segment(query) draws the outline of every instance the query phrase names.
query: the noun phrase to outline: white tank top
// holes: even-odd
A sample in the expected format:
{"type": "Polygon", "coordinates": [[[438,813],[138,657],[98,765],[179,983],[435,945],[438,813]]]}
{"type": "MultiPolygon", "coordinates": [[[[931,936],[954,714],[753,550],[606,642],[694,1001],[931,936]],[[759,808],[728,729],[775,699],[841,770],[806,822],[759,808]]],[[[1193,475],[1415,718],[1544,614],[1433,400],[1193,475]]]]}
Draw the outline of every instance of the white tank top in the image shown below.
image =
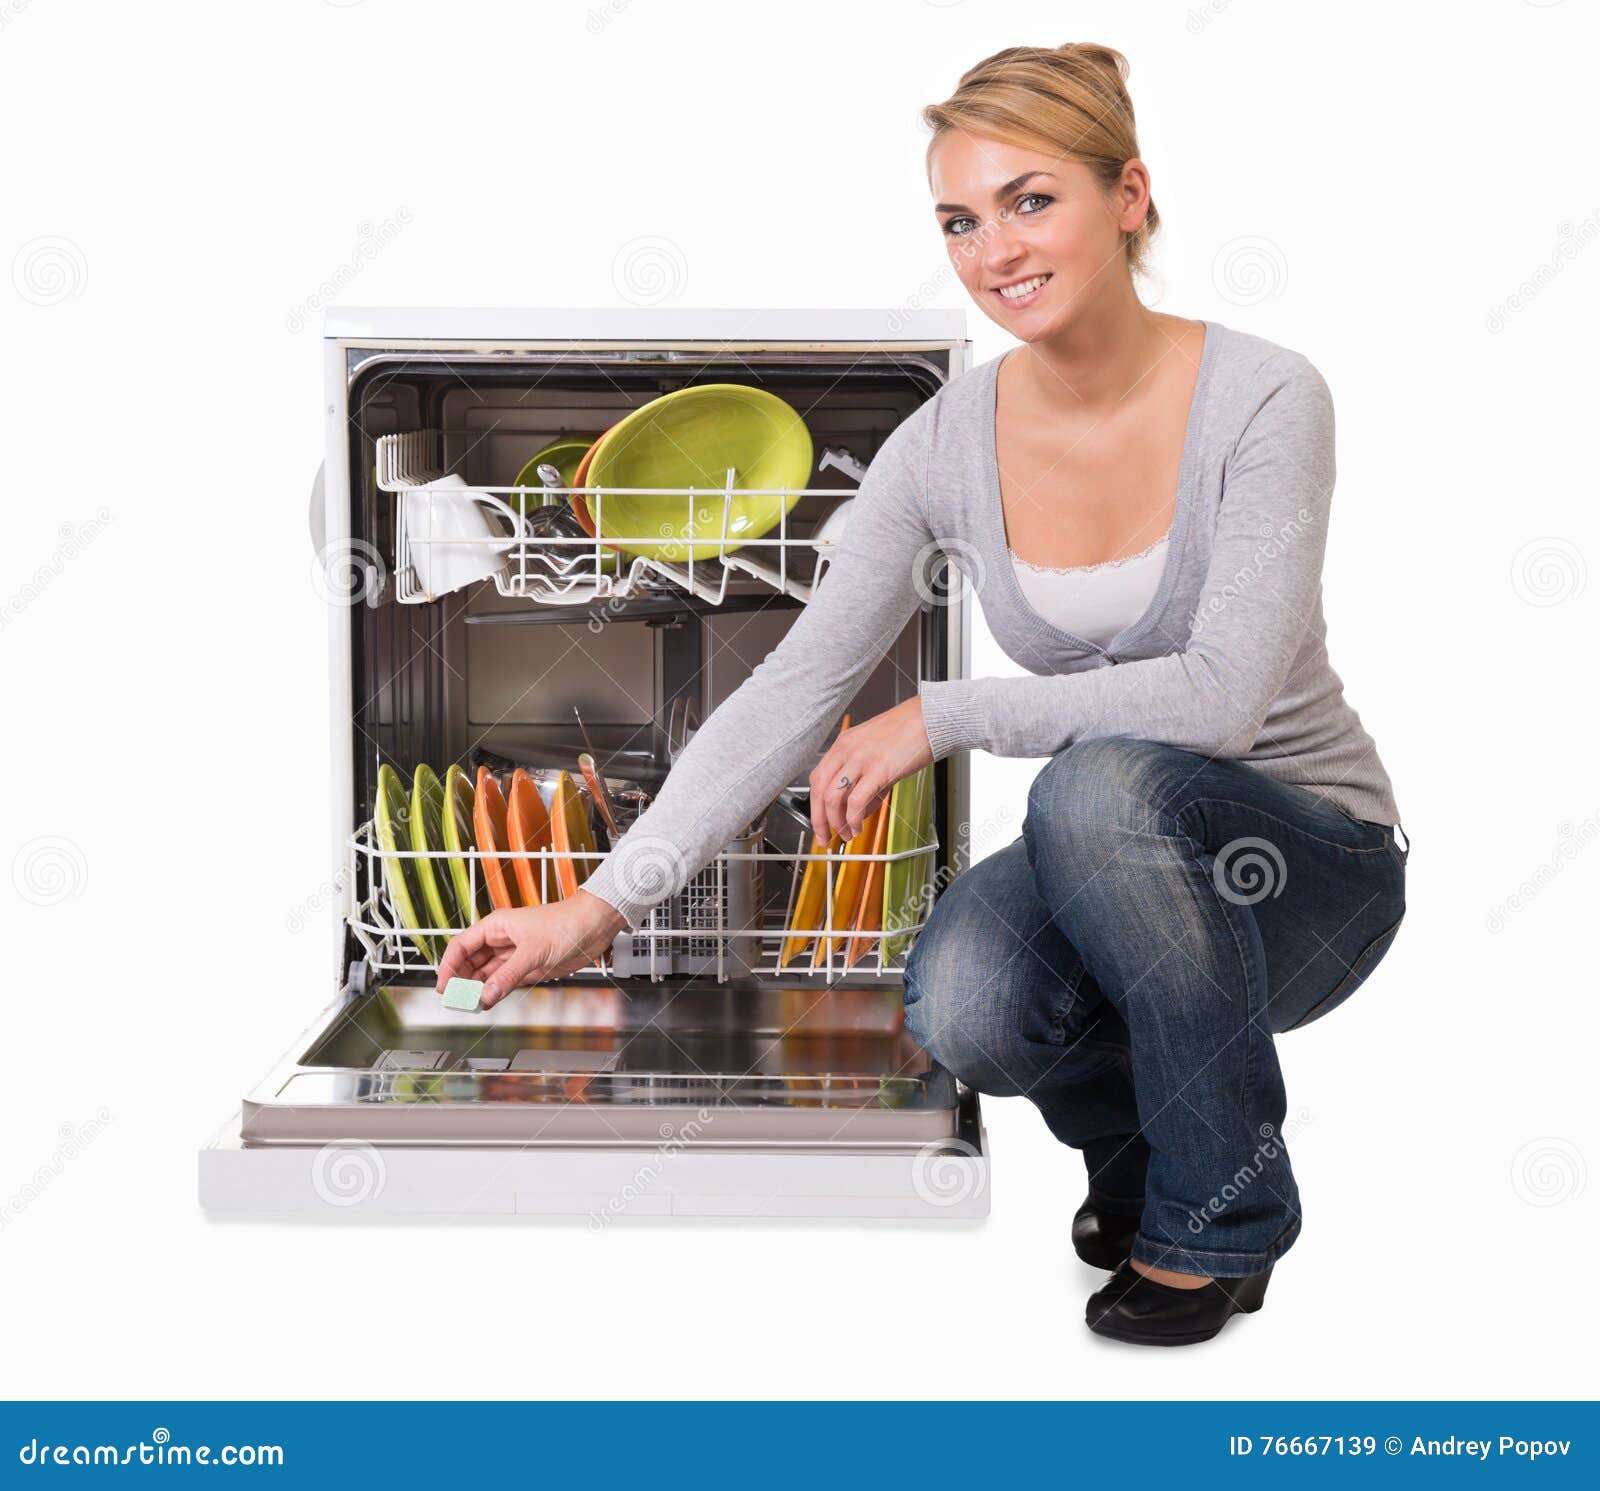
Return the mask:
{"type": "Polygon", "coordinates": [[[1102,647],[1146,612],[1156,593],[1167,556],[1170,533],[1134,555],[1089,566],[1057,567],[1034,565],[1009,550],[1018,582],[1028,605],[1055,626],[1102,647]]]}

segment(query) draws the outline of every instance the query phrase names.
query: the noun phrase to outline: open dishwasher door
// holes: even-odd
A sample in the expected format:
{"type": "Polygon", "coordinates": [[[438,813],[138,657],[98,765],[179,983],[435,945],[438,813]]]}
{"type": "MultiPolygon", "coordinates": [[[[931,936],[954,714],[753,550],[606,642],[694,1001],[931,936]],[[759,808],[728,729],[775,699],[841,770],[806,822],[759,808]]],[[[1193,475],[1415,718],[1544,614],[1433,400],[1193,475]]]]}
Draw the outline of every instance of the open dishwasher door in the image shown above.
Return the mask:
{"type": "MultiPolygon", "coordinates": [[[[454,1013],[434,993],[434,965],[452,924],[422,911],[415,875],[436,872],[449,897],[438,846],[397,846],[378,829],[384,775],[479,768],[544,780],[590,745],[607,780],[649,789],[671,760],[670,720],[708,715],[777,642],[821,575],[817,538],[887,434],[968,363],[960,312],[502,311],[330,312],[325,338],[328,438],[321,545],[330,581],[336,883],[333,1001],[200,1155],[201,1202],[214,1213],[478,1213],[683,1215],[966,1218],[988,1213],[987,1151],[977,1102],[903,1030],[900,972],[919,922],[846,961],[843,938],[818,937],[819,957],[792,959],[785,936],[806,846],[777,812],[739,841],[604,966],[512,994],[488,1012],[454,1013]],[[521,543],[474,583],[441,593],[406,518],[411,493],[445,479],[489,513],[525,512],[528,457],[555,439],[600,431],[662,394],[706,382],[756,385],[800,410],[822,461],[771,539],[725,545],[692,566],[619,564],[597,539],[541,552],[521,543]]],[[[968,596],[963,589],[913,618],[856,700],[859,718],[890,708],[918,678],[964,676],[969,666],[968,596]]],[[[931,896],[966,864],[967,763],[942,761],[933,777],[932,838],[913,850],[931,896]]],[[[457,854],[457,906],[487,910],[483,846],[457,854]]],[[[551,899],[560,855],[546,848],[520,857],[551,899]]]]}

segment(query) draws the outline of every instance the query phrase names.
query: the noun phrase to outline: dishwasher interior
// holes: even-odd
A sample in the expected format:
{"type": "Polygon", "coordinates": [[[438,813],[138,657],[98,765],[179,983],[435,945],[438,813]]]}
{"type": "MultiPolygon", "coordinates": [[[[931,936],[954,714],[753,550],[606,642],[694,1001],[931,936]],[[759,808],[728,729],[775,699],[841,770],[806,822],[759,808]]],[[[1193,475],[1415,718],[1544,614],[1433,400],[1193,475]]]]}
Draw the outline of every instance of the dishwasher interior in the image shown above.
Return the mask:
{"type": "MultiPolygon", "coordinates": [[[[277,1150],[356,1143],[434,1151],[592,1152],[660,1147],[711,1154],[975,1155],[981,1147],[976,1102],[905,1033],[900,1002],[903,961],[939,890],[966,863],[966,758],[935,765],[926,837],[867,857],[913,886],[909,915],[875,937],[833,923],[833,890],[849,856],[817,852],[802,774],[709,865],[587,970],[511,994],[491,1011],[452,1012],[434,991],[436,963],[451,926],[405,919],[396,900],[411,857],[440,863],[440,853],[386,845],[376,828],[384,767],[409,784],[419,764],[507,781],[518,769],[547,784],[588,749],[620,815],[648,802],[691,734],[781,640],[824,572],[830,523],[889,434],[965,364],[963,338],[928,343],[611,345],[340,348],[346,407],[328,462],[348,462],[345,520],[331,503],[324,550],[336,550],[349,595],[334,636],[349,668],[345,822],[335,827],[340,846],[338,997],[245,1102],[234,1149],[277,1150]],[[696,543],[645,557],[556,523],[531,542],[528,514],[584,496],[606,539],[605,488],[538,483],[524,472],[531,453],[564,434],[595,435],[665,394],[712,383],[775,393],[802,417],[812,443],[811,476],[769,534],[730,542],[737,472],[681,492],[696,543]],[[412,498],[444,477],[491,513],[499,567],[480,581],[432,595],[425,578],[429,544],[450,545],[412,498]],[[794,956],[793,922],[808,862],[821,862],[821,931],[794,956]]],[[[848,707],[859,722],[913,695],[919,679],[957,676],[967,667],[967,599],[956,571],[933,563],[926,597],[848,707]]],[[[578,793],[597,838],[588,856],[558,849],[502,854],[504,874],[533,872],[543,899],[556,900],[562,859],[593,867],[609,842],[592,791],[578,793]]],[[[467,921],[487,910],[484,855],[468,846],[455,859],[472,884],[455,903],[467,921]]]]}

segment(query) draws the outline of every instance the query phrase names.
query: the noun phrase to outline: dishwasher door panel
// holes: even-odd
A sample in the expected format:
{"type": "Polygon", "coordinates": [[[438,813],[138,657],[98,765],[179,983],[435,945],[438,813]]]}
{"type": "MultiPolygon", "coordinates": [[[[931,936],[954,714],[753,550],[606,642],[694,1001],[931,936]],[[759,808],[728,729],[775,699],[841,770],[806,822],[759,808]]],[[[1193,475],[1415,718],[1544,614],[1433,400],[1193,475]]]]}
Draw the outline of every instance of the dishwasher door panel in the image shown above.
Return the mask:
{"type": "Polygon", "coordinates": [[[645,986],[568,982],[516,990],[488,1012],[447,1011],[430,985],[396,983],[339,1003],[244,1103],[245,1142],[323,1144],[344,1140],[432,1144],[768,1146],[847,1151],[861,1147],[910,1150],[954,1137],[957,1126],[957,1084],[905,1033],[899,987],[816,987],[689,980],[645,986]]]}

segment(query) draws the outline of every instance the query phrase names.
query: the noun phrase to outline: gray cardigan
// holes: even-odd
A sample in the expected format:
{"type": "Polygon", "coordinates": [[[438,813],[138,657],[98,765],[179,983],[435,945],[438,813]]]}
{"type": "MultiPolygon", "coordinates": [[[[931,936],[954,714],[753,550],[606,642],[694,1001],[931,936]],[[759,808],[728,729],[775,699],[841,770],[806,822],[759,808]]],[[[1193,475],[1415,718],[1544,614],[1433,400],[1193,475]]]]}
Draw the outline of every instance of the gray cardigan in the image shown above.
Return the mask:
{"type": "Polygon", "coordinates": [[[1324,379],[1304,356],[1249,334],[1207,321],[1204,349],[1183,448],[1178,494],[1165,568],[1149,610],[1103,648],[1055,627],[1027,606],[1006,546],[994,441],[997,356],[953,380],[887,437],[863,481],[843,541],[814,599],[779,644],[698,730],[654,801],[585,884],[637,928],[650,906],[677,890],[789,783],[803,779],[832,740],[857,690],[926,597],[930,554],[942,549],[969,578],[996,641],[1029,675],[922,682],[919,690],[934,760],[974,747],[1002,756],[1045,757],[1090,736],[1132,736],[1243,762],[1278,780],[1306,788],[1352,817],[1393,825],[1399,815],[1387,773],[1327,658],[1320,580],[1335,473],[1333,408],[1324,379]]]}

